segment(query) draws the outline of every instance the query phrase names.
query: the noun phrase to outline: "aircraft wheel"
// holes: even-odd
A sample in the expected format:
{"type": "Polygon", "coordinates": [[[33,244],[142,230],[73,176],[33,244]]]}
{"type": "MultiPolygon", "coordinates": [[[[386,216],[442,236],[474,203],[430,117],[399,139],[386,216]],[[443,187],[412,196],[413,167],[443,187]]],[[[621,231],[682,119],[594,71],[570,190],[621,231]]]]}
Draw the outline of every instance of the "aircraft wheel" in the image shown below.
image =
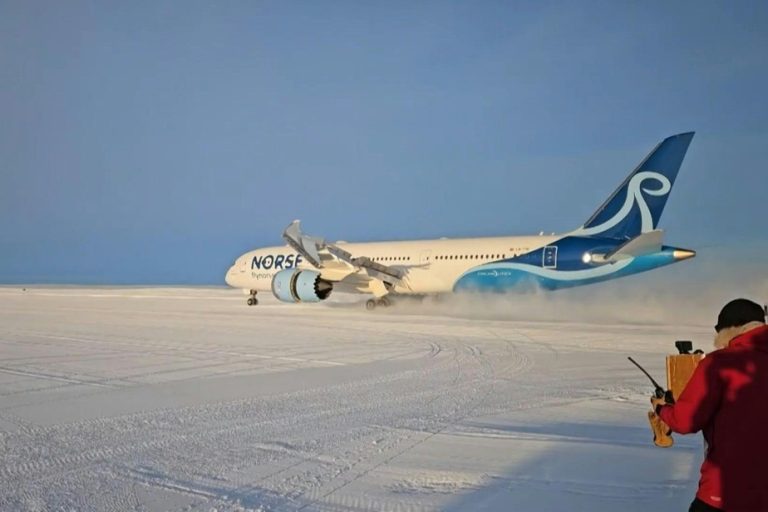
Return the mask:
{"type": "Polygon", "coordinates": [[[254,306],[258,304],[258,300],[254,297],[251,297],[247,299],[247,302],[248,306],[254,306]]]}
{"type": "Polygon", "coordinates": [[[368,299],[370,300],[367,300],[365,305],[366,309],[370,311],[375,309],[377,305],[377,301],[373,299],[368,299]]]}
{"type": "Polygon", "coordinates": [[[391,302],[388,298],[384,297],[382,297],[377,301],[377,305],[383,307],[387,307],[391,306],[391,302]]]}

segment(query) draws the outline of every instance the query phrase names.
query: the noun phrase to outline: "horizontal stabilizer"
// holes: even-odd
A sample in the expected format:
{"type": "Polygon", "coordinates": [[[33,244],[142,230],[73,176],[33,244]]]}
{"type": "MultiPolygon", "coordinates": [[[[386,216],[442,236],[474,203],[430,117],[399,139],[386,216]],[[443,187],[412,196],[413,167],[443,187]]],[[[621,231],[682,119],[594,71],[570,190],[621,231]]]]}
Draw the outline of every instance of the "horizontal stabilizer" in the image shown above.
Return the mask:
{"type": "Polygon", "coordinates": [[[610,253],[605,256],[604,260],[608,262],[613,262],[628,258],[632,258],[661,251],[664,232],[663,230],[655,230],[649,232],[643,233],[629,240],[610,253]]]}

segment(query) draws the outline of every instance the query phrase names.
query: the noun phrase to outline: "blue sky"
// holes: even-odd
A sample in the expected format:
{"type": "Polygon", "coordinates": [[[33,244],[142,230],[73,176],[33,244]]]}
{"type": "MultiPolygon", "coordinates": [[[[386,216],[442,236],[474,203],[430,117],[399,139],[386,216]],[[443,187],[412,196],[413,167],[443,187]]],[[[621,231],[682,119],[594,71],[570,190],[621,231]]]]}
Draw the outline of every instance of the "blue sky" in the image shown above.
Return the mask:
{"type": "Polygon", "coordinates": [[[650,149],[665,136],[682,131],[698,131],[662,220],[670,244],[700,248],[735,245],[768,246],[765,198],[768,151],[768,3],[762,2],[105,2],[0,1],[0,282],[143,283],[219,283],[232,258],[253,247],[281,244],[280,232],[292,219],[301,218],[307,231],[333,239],[363,240],[449,236],[523,234],[571,229],[582,223],[650,149]]]}

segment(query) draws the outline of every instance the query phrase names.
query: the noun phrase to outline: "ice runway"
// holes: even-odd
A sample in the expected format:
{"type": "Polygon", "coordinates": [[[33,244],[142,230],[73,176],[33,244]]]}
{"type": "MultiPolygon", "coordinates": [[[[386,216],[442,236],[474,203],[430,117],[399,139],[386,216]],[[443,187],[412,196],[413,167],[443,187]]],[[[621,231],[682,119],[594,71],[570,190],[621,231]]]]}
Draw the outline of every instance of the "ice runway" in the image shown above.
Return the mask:
{"type": "Polygon", "coordinates": [[[652,447],[644,414],[651,389],[643,376],[625,360],[631,354],[663,380],[663,357],[678,339],[710,340],[707,327],[612,325],[477,319],[396,309],[370,313],[355,305],[280,305],[267,299],[257,308],[248,308],[239,292],[211,289],[6,288],[0,288],[0,510],[272,510],[276,511],[587,510],[684,510],[694,494],[703,448],[699,437],[678,438],[669,451],[652,447]]]}

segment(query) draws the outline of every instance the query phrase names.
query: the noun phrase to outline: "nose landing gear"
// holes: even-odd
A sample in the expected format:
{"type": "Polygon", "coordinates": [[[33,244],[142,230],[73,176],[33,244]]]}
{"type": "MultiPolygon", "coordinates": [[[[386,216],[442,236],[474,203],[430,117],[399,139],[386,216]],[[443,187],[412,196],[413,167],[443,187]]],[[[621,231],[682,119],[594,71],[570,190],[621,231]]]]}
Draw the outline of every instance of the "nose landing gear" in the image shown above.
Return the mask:
{"type": "Polygon", "coordinates": [[[256,298],[257,292],[257,290],[250,290],[250,295],[247,301],[248,306],[253,306],[258,305],[258,299],[256,298]]]}

